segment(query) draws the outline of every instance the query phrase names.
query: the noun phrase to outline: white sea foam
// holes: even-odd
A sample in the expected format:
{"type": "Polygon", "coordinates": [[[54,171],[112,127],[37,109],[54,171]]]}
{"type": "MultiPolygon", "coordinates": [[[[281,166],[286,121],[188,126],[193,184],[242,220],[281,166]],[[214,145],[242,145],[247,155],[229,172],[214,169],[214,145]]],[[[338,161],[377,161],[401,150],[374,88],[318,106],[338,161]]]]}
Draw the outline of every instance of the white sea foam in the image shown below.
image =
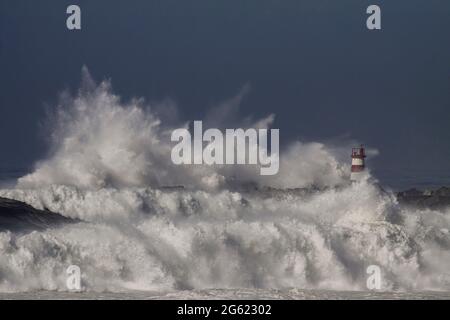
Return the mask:
{"type": "MultiPolygon", "coordinates": [[[[348,166],[340,164],[325,145],[318,143],[294,143],[280,156],[281,165],[280,172],[275,177],[259,177],[260,168],[256,165],[215,165],[175,166],[170,159],[171,150],[174,144],[169,137],[174,128],[189,126],[184,122],[172,127],[164,124],[160,118],[161,105],[148,106],[140,99],[135,99],[126,103],[121,101],[120,97],[112,93],[110,84],[106,81],[96,86],[85,69],[83,87],[74,98],[67,94],[63,95],[53,119],[51,137],[51,150],[48,158],[38,163],[34,172],[19,179],[18,187],[35,188],[53,184],[74,186],[82,188],[98,189],[108,187],[152,187],[166,185],[179,185],[210,190],[224,187],[232,180],[249,181],[277,186],[293,186],[297,187],[335,185],[342,184],[346,179],[348,166]]],[[[265,118],[253,120],[248,117],[233,125],[261,129],[268,128],[274,120],[274,115],[270,115],[265,118]]],[[[220,109],[220,114],[236,112],[240,98],[230,100],[209,112],[214,116],[220,109]]],[[[220,127],[220,119],[212,122],[212,116],[206,114],[205,128],[212,125],[220,127]]]]}
{"type": "MultiPolygon", "coordinates": [[[[38,164],[34,172],[20,179],[16,188],[0,190],[0,196],[20,200],[40,209],[47,209],[84,222],[26,234],[6,232],[0,232],[0,291],[65,290],[66,268],[73,263],[81,268],[84,289],[97,291],[148,290],[161,292],[184,289],[231,288],[290,288],[349,290],[366,290],[366,266],[376,264],[382,269],[382,289],[450,290],[450,215],[444,211],[407,209],[400,207],[392,194],[383,191],[369,180],[347,185],[348,166],[340,161],[333,149],[319,143],[294,143],[282,151],[280,171],[276,177],[260,177],[257,168],[241,167],[175,167],[170,164],[170,127],[164,125],[155,113],[141,102],[135,101],[125,104],[113,93],[106,82],[97,87],[85,88],[73,99],[66,98],[59,108],[50,156],[38,164]],[[274,186],[285,190],[232,188],[237,179],[259,185],[274,186]],[[288,188],[313,186],[320,189],[310,191],[286,190],[288,188]],[[184,184],[186,189],[164,189],[159,186],[184,184]]],[[[270,115],[267,121],[263,119],[250,122],[268,127],[273,119],[270,115]]]]}
{"type": "Polygon", "coordinates": [[[45,207],[69,217],[80,218],[88,222],[23,235],[8,233],[0,233],[0,272],[2,276],[0,290],[65,289],[64,269],[73,263],[82,267],[84,288],[91,290],[162,290],[248,287],[253,288],[278,288],[293,287],[317,289],[365,290],[365,267],[377,263],[383,270],[383,289],[420,289],[449,290],[450,242],[448,213],[435,211],[407,211],[399,208],[393,197],[379,190],[376,186],[364,182],[337,190],[333,189],[304,196],[273,197],[263,192],[242,193],[226,191],[165,191],[149,189],[104,189],[96,191],[85,191],[65,186],[56,186],[38,190],[27,189],[1,190],[0,196],[22,200],[40,209],[45,207]]]}

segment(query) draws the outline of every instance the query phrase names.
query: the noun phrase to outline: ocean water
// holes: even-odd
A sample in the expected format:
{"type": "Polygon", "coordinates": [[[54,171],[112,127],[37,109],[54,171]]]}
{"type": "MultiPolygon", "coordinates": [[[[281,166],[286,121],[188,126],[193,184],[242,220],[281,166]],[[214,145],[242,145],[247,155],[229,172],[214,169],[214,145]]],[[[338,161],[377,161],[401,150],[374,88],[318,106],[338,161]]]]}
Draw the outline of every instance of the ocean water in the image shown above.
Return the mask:
{"type": "Polygon", "coordinates": [[[30,232],[0,232],[1,268],[0,291],[19,298],[22,293],[28,297],[43,298],[51,296],[64,298],[78,295],[55,292],[66,291],[67,267],[74,264],[81,268],[83,289],[85,297],[109,297],[182,298],[190,295],[198,298],[217,295],[239,299],[241,294],[298,298],[330,297],[353,298],[423,297],[445,297],[450,290],[450,242],[448,210],[424,210],[400,207],[392,195],[367,181],[343,187],[302,193],[274,190],[243,192],[223,190],[213,192],[147,188],[105,189],[88,191],[66,186],[54,186],[38,189],[0,189],[0,196],[25,202],[39,209],[48,209],[70,218],[82,221],[30,232]],[[369,293],[366,285],[368,265],[378,265],[381,270],[381,293],[369,293]]]}
{"type": "MultiPolygon", "coordinates": [[[[349,184],[348,149],[315,142],[294,142],[280,154],[280,173],[275,176],[260,176],[258,166],[176,166],[169,162],[171,146],[168,136],[172,129],[151,109],[138,100],[124,104],[111,90],[107,82],[81,91],[75,97],[67,98],[58,111],[52,136],[51,153],[29,170],[1,173],[7,181],[0,185],[0,197],[18,200],[44,212],[39,213],[26,209],[14,230],[0,230],[0,298],[61,299],[79,298],[84,299],[203,299],[269,299],[404,299],[448,298],[450,290],[450,208],[421,209],[401,206],[391,190],[380,188],[376,177],[369,173],[358,183],[349,184]],[[81,271],[81,293],[70,293],[67,287],[67,267],[77,265],[81,271]],[[377,292],[368,290],[368,266],[379,267],[380,286],[377,292]],[[60,225],[47,224],[47,209],[73,221],[60,225]],[[31,215],[46,227],[29,230],[31,215]]],[[[267,128],[274,118],[269,116],[246,125],[267,128]]],[[[0,211],[0,228],[4,219],[0,211]]]]}
{"type": "Polygon", "coordinates": [[[450,292],[417,291],[413,292],[385,292],[363,291],[339,291],[317,290],[287,289],[282,290],[272,289],[211,289],[209,290],[200,290],[176,291],[163,293],[159,292],[135,292],[131,291],[116,293],[107,292],[101,293],[86,292],[82,293],[58,292],[46,291],[27,292],[8,294],[0,293],[0,300],[13,300],[17,299],[24,300],[450,300],[450,292]]]}

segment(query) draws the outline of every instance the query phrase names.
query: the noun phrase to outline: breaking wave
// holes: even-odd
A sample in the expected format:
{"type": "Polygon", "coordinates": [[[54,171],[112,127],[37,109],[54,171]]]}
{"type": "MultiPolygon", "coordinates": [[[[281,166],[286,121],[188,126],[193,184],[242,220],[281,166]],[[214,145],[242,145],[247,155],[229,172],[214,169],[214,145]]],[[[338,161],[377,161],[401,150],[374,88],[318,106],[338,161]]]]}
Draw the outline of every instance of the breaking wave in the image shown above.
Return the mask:
{"type": "MultiPolygon", "coordinates": [[[[226,187],[238,178],[240,182],[251,182],[281,187],[329,186],[342,184],[348,177],[348,166],[340,163],[326,146],[320,143],[293,143],[280,157],[280,172],[274,177],[261,177],[257,165],[227,165],[217,166],[197,165],[193,166],[175,165],[170,161],[171,150],[174,145],[169,138],[175,128],[187,128],[189,124],[171,119],[165,122],[161,119],[176,114],[174,105],[166,103],[147,106],[142,99],[133,99],[127,103],[121,101],[120,97],[112,93],[110,83],[106,81],[97,86],[90,77],[88,72],[85,68],[83,86],[75,97],[64,94],[52,120],[53,130],[50,135],[51,150],[48,158],[38,163],[34,172],[18,180],[18,187],[39,188],[45,185],[57,184],[74,186],[82,188],[97,189],[108,187],[113,188],[182,185],[190,188],[211,190],[226,187]],[[163,123],[175,123],[171,127],[163,123]]],[[[232,117],[233,113],[237,113],[242,97],[242,92],[236,97],[223,103],[205,115],[204,130],[212,126],[220,128],[232,119],[235,128],[269,128],[274,120],[274,114],[262,119],[232,117]]]]}
{"type": "MultiPolygon", "coordinates": [[[[52,149],[48,158],[37,164],[35,171],[19,180],[16,189],[0,189],[0,196],[25,202],[37,209],[55,212],[80,222],[23,233],[0,231],[0,291],[66,290],[66,268],[74,264],[81,268],[83,289],[97,291],[149,290],[162,291],[216,288],[291,288],[349,290],[366,290],[367,266],[375,264],[382,269],[382,290],[450,290],[450,213],[446,211],[405,208],[399,205],[392,193],[384,191],[369,179],[348,185],[348,166],[339,159],[339,154],[321,143],[293,143],[280,154],[280,173],[274,177],[260,177],[257,168],[241,167],[179,167],[170,165],[170,127],[165,125],[156,108],[150,108],[138,99],[124,104],[105,82],[96,87],[88,77],[76,98],[64,97],[58,110],[52,137],[52,149]]],[[[270,126],[274,116],[253,121],[247,118],[241,126],[270,126]]],[[[222,114],[224,109],[234,109],[239,97],[219,107],[222,114]]]]}

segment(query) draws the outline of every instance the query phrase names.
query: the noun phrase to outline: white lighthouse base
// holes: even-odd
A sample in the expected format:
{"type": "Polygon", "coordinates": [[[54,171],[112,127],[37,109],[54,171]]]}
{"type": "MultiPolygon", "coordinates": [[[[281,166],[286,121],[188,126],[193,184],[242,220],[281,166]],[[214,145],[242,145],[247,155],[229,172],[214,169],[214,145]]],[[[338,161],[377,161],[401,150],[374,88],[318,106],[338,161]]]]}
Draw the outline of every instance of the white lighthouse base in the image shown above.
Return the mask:
{"type": "Polygon", "coordinates": [[[368,175],[366,171],[361,171],[359,172],[351,172],[350,180],[354,182],[362,181],[363,180],[367,179],[368,175]]]}

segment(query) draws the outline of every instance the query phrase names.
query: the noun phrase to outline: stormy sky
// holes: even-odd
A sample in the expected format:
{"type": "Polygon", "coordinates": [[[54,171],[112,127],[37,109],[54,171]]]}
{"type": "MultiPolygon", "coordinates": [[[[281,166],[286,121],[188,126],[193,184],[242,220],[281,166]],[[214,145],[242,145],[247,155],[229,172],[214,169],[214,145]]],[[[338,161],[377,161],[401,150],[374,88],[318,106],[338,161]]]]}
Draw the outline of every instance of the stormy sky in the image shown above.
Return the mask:
{"type": "Polygon", "coordinates": [[[0,169],[28,168],[49,150],[45,140],[46,110],[57,102],[58,94],[64,89],[77,90],[82,66],[86,65],[96,79],[111,78],[115,92],[126,98],[137,96],[152,101],[170,97],[178,104],[183,120],[201,119],[212,106],[235,95],[246,85],[249,89],[242,103],[242,114],[260,116],[276,113],[275,127],[280,128],[281,142],[295,140],[333,142],[356,140],[379,150],[380,154],[369,163],[376,176],[387,183],[408,179],[426,183],[430,180],[450,181],[450,2],[445,0],[372,1],[358,0],[214,0],[138,0],[128,1],[0,0],[0,169]],[[69,31],[66,27],[66,7],[71,4],[79,4],[82,11],[82,31],[69,31]],[[382,31],[369,31],[366,27],[366,8],[372,3],[382,8],[382,31]]]}

